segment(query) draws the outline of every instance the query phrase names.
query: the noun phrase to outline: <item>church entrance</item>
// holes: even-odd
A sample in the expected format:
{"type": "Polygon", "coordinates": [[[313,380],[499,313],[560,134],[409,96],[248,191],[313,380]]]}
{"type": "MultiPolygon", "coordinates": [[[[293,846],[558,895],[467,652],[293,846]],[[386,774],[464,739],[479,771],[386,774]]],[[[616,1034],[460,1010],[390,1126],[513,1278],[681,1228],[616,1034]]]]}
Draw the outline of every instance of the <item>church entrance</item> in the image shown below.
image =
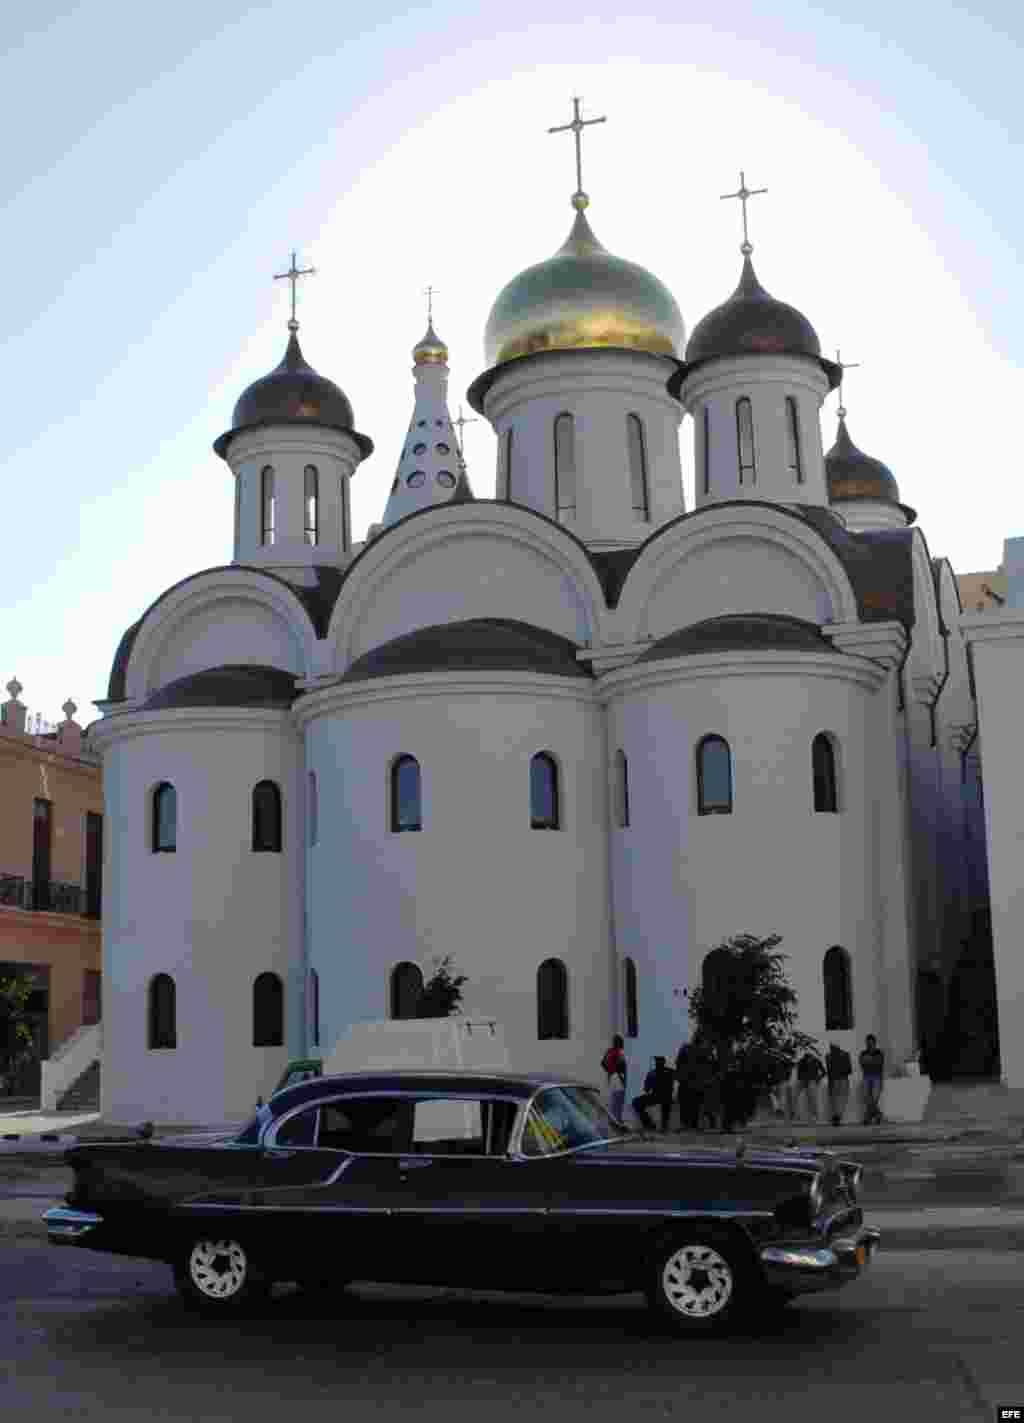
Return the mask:
{"type": "Polygon", "coordinates": [[[998,1081],[1001,1074],[998,1020],[998,1005],[989,912],[978,911],[972,916],[971,935],[963,944],[945,992],[937,974],[925,972],[919,977],[919,1020],[923,1070],[935,1081],[998,1081]]]}

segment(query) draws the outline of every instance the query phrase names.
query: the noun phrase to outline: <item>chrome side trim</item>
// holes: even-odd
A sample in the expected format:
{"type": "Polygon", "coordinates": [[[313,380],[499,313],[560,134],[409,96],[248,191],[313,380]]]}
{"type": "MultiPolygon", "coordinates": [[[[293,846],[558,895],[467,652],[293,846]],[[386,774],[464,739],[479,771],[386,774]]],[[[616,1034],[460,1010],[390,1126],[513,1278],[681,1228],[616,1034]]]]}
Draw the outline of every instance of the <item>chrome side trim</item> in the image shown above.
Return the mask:
{"type": "Polygon", "coordinates": [[[42,1218],[46,1224],[48,1236],[51,1240],[58,1241],[77,1240],[89,1233],[103,1222],[103,1217],[93,1212],[79,1210],[66,1207],[57,1206],[49,1208],[44,1214],[42,1218]]]}
{"type": "Polygon", "coordinates": [[[390,1208],[333,1204],[320,1205],[303,1202],[281,1205],[236,1204],[191,1202],[181,1202],[173,1208],[174,1213],[185,1211],[198,1213],[217,1212],[230,1212],[235,1215],[260,1212],[313,1213],[340,1213],[361,1216],[390,1216],[397,1213],[390,1208]]]}
{"type": "Polygon", "coordinates": [[[783,1247],[769,1246],[761,1249],[760,1258],[763,1263],[770,1265],[778,1265],[801,1269],[816,1270],[824,1270],[833,1269],[838,1263],[835,1253],[829,1248],[793,1247],[783,1247]]]}

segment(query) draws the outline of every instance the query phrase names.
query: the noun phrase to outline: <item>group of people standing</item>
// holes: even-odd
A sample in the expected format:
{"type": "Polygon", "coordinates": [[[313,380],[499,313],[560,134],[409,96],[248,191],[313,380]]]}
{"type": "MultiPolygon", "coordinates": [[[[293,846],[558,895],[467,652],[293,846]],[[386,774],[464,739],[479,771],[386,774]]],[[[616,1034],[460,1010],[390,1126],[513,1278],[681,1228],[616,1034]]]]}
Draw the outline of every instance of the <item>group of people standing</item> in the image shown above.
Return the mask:
{"type": "MultiPolygon", "coordinates": [[[[730,1131],[737,1123],[739,1112],[729,1098],[729,1086],[721,1054],[713,1044],[698,1040],[681,1045],[673,1071],[665,1056],[655,1056],[645,1079],[643,1092],[632,1100],[632,1106],[646,1130],[656,1129],[649,1111],[658,1107],[662,1132],[668,1132],[673,1104],[678,1096],[680,1127],[698,1131],[704,1129],[730,1131]]],[[[848,1107],[853,1067],[850,1054],[833,1041],[824,1062],[810,1049],[796,1062],[795,1087],[791,1079],[778,1084],[771,1094],[778,1113],[792,1121],[805,1113],[808,1120],[817,1122],[819,1083],[827,1078],[828,1114],[833,1126],[840,1126],[848,1107]]],[[[867,1035],[859,1060],[863,1085],[864,1125],[882,1122],[880,1103],[884,1072],[884,1056],[874,1035],[867,1035]]],[[[610,1113],[620,1121],[624,1117],[628,1070],[623,1037],[616,1035],[601,1064],[608,1084],[610,1113]]]]}

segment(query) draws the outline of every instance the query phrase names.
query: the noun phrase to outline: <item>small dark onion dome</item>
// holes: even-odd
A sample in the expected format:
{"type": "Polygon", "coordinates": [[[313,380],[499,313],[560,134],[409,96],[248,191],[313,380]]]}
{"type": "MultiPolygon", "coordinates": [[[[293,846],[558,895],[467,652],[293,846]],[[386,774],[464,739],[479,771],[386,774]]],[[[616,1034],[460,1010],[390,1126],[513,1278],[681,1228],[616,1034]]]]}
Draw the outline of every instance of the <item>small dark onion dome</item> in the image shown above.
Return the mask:
{"type": "Polygon", "coordinates": [[[356,660],[343,675],[342,682],[357,682],[381,677],[440,671],[523,671],[562,676],[591,677],[590,670],[576,659],[577,645],[558,634],[518,620],[483,618],[421,628],[374,648],[356,660]]]}
{"type": "Polygon", "coordinates": [[[639,662],[671,659],[676,657],[735,651],[796,651],[835,652],[833,646],[816,624],[785,614],[746,613],[723,615],[702,621],[669,634],[656,642],[641,655],[639,662]]]}
{"type": "Polygon", "coordinates": [[[848,433],[845,418],[841,415],[834,445],[825,456],[825,469],[830,503],[852,500],[869,500],[897,506],[905,510],[900,501],[898,484],[893,474],[882,462],[864,453],[855,446],[848,433]]]}
{"type": "Polygon", "coordinates": [[[293,328],[283,360],[273,371],[253,382],[242,394],[235,406],[231,429],[214,441],[214,450],[224,459],[230,440],[243,430],[273,424],[315,424],[344,431],[354,439],[364,458],[373,451],[373,441],[355,431],[353,409],[347,397],[338,386],[318,373],[306,362],[293,328]]]}
{"type": "Polygon", "coordinates": [[[288,708],[296,698],[295,674],[271,667],[259,665],[226,665],[203,670],[175,680],[151,694],[140,709],[146,711],[207,707],[239,708],[244,707],[288,708]]]}
{"type": "Polygon", "coordinates": [[[688,373],[708,361],[719,358],[752,355],[785,355],[813,358],[829,378],[830,388],[836,388],[841,380],[841,368],[822,357],[819,338],[809,320],[795,308],[770,296],[758,282],[749,254],[745,254],[739,286],[727,301],[707,314],[695,327],[686,346],[684,367],[671,376],[668,385],[670,393],[676,396],[688,373]]]}

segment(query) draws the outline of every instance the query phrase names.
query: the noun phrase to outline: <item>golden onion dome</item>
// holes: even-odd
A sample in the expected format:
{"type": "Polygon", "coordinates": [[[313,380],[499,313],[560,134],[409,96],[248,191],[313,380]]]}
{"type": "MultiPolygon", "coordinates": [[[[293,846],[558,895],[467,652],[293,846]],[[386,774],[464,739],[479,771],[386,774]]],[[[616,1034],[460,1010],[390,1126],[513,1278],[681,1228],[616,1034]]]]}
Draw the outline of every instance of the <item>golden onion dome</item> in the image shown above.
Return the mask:
{"type": "Polygon", "coordinates": [[[584,193],[577,193],[572,200],[577,212],[569,238],[551,258],[526,269],[505,286],[494,303],[485,330],[485,354],[489,368],[522,356],[548,351],[593,348],[623,348],[676,357],[685,344],[685,328],[679,308],[669,290],[643,267],[610,254],[596,238],[583,212],[589,201],[584,193]]]}
{"type": "Polygon", "coordinates": [[[414,348],[412,354],[415,365],[447,364],[448,358],[448,349],[435,332],[431,320],[428,324],[427,332],[414,348]]]}

